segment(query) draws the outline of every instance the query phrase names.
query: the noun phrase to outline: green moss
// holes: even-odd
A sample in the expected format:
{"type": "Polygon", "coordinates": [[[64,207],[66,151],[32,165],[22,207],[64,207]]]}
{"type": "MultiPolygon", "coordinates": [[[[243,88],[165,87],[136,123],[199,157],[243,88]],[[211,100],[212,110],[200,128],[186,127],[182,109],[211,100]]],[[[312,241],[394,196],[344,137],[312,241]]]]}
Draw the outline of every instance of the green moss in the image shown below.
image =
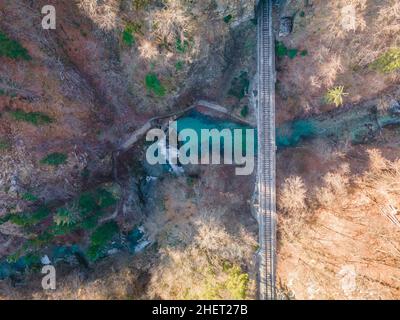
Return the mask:
{"type": "Polygon", "coordinates": [[[0,56],[6,57],[17,60],[18,59],[27,60],[31,60],[31,58],[27,50],[18,43],[18,42],[7,37],[4,33],[0,32],[0,56]]]}
{"type": "Polygon", "coordinates": [[[166,94],[166,90],[164,86],[163,86],[155,73],[148,73],[145,78],[145,83],[147,90],[151,92],[155,95],[159,97],[161,97],[165,95],[166,94]]]}
{"type": "Polygon", "coordinates": [[[13,119],[17,121],[21,121],[25,122],[30,123],[36,126],[45,125],[49,124],[53,122],[53,119],[49,116],[41,112],[26,112],[22,110],[14,110],[16,111],[11,111],[9,112],[13,119]]]}
{"type": "Polygon", "coordinates": [[[67,162],[68,156],[66,155],[67,154],[55,152],[57,153],[52,153],[41,159],[40,163],[44,165],[57,166],[64,164],[67,162]]]}
{"type": "Polygon", "coordinates": [[[384,73],[388,73],[396,71],[400,69],[400,48],[392,48],[383,54],[376,60],[372,63],[370,64],[370,68],[379,72],[384,73]]]}

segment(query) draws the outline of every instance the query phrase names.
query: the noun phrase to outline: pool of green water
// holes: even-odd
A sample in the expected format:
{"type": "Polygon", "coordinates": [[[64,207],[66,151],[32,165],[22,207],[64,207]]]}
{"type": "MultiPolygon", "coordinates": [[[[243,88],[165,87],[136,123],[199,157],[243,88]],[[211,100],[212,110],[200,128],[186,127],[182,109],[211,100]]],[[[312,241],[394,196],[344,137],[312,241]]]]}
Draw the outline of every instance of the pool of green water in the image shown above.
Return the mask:
{"type": "MultiPolygon", "coordinates": [[[[184,129],[193,129],[201,138],[201,129],[208,129],[210,130],[215,129],[220,130],[227,129],[231,130],[240,129],[243,133],[243,144],[246,140],[245,129],[254,129],[254,139],[255,153],[257,153],[257,130],[247,125],[229,120],[225,120],[217,119],[194,111],[189,114],[177,120],[177,128],[179,133],[184,129]]],[[[316,122],[311,120],[298,120],[300,121],[289,122],[276,129],[276,141],[278,148],[287,147],[293,147],[299,144],[304,139],[311,138],[318,135],[318,126],[316,122]]],[[[233,141],[233,145],[236,146],[235,141],[233,141]]],[[[204,142],[199,141],[200,144],[204,142]]],[[[247,136],[248,139],[251,136],[247,136]]]]}

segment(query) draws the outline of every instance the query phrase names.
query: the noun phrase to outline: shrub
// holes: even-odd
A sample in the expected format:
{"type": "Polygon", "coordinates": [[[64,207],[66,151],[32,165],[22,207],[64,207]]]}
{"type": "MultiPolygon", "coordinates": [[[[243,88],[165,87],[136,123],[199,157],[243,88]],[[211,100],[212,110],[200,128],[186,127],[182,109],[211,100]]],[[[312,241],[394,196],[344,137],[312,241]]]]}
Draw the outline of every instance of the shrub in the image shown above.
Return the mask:
{"type": "Polygon", "coordinates": [[[131,22],[133,23],[128,23],[122,33],[122,39],[124,43],[130,47],[135,43],[135,34],[140,33],[142,33],[142,26],[141,24],[136,22],[131,22]]]}
{"type": "Polygon", "coordinates": [[[92,216],[87,218],[80,223],[80,227],[81,227],[85,230],[91,230],[95,228],[97,226],[98,222],[98,217],[96,216],[92,216]]]}
{"type": "Polygon", "coordinates": [[[97,210],[98,208],[96,201],[92,193],[86,192],[81,195],[78,201],[79,210],[81,215],[84,216],[85,216],[97,210]]]}
{"type": "Polygon", "coordinates": [[[135,9],[138,10],[144,9],[145,8],[149,5],[150,1],[151,0],[133,0],[133,4],[135,9]]]}
{"type": "Polygon", "coordinates": [[[21,198],[26,201],[31,202],[35,202],[39,200],[36,196],[32,194],[27,192],[28,193],[24,193],[21,198]]]}
{"type": "Polygon", "coordinates": [[[26,265],[29,266],[37,266],[41,265],[41,259],[39,255],[32,253],[29,254],[23,257],[23,259],[26,265]]]}
{"type": "MultiPolygon", "coordinates": [[[[284,43],[279,41],[275,43],[275,49],[276,55],[280,58],[287,56],[291,59],[294,59],[299,53],[299,49],[295,48],[290,48],[286,47],[284,43]]],[[[307,50],[302,50],[301,52],[300,50],[300,55],[304,57],[305,56],[309,53],[308,52],[307,50]]]]}
{"type": "Polygon", "coordinates": [[[128,25],[124,30],[122,34],[122,39],[125,44],[130,47],[135,43],[135,38],[133,34],[133,30],[132,26],[128,25]]]}
{"type": "Polygon", "coordinates": [[[80,227],[77,223],[61,224],[56,224],[56,222],[54,222],[54,224],[49,228],[49,232],[55,236],[64,236],[70,234],[75,231],[79,229],[80,227]]]}
{"type": "Polygon", "coordinates": [[[241,268],[237,266],[233,266],[227,270],[228,278],[225,283],[226,288],[232,298],[238,300],[242,300],[246,299],[248,289],[249,279],[249,275],[245,273],[242,272],[241,268]]]}
{"type": "Polygon", "coordinates": [[[241,100],[245,97],[248,92],[248,91],[250,85],[250,81],[248,77],[248,73],[244,71],[243,70],[239,76],[240,77],[235,77],[232,81],[230,91],[229,89],[228,94],[235,97],[239,100],[241,100]]]}
{"type": "Polygon", "coordinates": [[[101,189],[101,188],[95,191],[97,192],[95,193],[97,205],[98,205],[100,209],[104,209],[115,205],[117,203],[117,199],[114,197],[112,193],[104,189],[101,189]]]}
{"type": "Polygon", "coordinates": [[[337,107],[342,105],[343,103],[343,97],[348,95],[349,94],[344,92],[344,87],[342,86],[338,86],[328,90],[327,94],[325,96],[325,100],[326,102],[331,104],[335,104],[337,107]]]}
{"type": "Polygon", "coordinates": [[[289,49],[287,52],[287,56],[291,59],[293,59],[297,56],[298,52],[298,49],[289,49]]]}
{"type": "MultiPolygon", "coordinates": [[[[116,204],[120,189],[107,186],[83,194],[68,205],[59,208],[53,213],[47,206],[43,205],[33,212],[9,213],[0,218],[0,224],[10,222],[15,224],[24,228],[26,233],[30,235],[29,239],[23,243],[22,247],[12,256],[18,259],[28,253],[37,252],[46,245],[66,240],[55,237],[71,235],[74,232],[79,231],[81,236],[83,231],[91,231],[97,227],[99,217],[106,212],[104,209],[116,204]],[[52,223],[49,223],[51,218],[52,223]]],[[[100,257],[105,247],[118,231],[118,227],[115,222],[110,222],[102,225],[93,232],[90,237],[89,254],[93,261],[100,257]]],[[[34,195],[27,193],[21,197],[27,200],[32,200],[37,199],[34,195]]]]}
{"type": "Polygon", "coordinates": [[[348,197],[348,192],[350,181],[350,167],[346,164],[344,164],[334,172],[330,172],[326,174],[323,178],[324,185],[316,192],[317,196],[317,200],[319,204],[323,207],[328,208],[333,208],[338,205],[338,199],[341,199],[341,206],[348,197]]]}
{"type": "Polygon", "coordinates": [[[75,223],[76,222],[76,218],[73,213],[69,210],[65,208],[59,208],[53,218],[54,221],[57,226],[64,225],[70,225],[75,223]]]}
{"type": "Polygon", "coordinates": [[[119,231],[118,225],[114,222],[108,222],[98,227],[92,234],[90,238],[90,245],[87,252],[89,259],[93,261],[98,259],[101,253],[104,248],[112,239],[119,231]]]}
{"type": "Polygon", "coordinates": [[[53,166],[58,166],[66,163],[68,156],[65,154],[55,152],[57,153],[52,153],[43,158],[40,162],[41,164],[53,166]]]}
{"type": "Polygon", "coordinates": [[[248,106],[247,105],[243,107],[241,111],[241,116],[245,118],[246,117],[248,116],[249,110],[248,106]]]}
{"type": "Polygon", "coordinates": [[[81,195],[78,201],[79,212],[82,216],[86,216],[89,214],[98,212],[106,208],[113,206],[117,203],[117,200],[112,193],[104,189],[100,188],[93,192],[86,192],[81,195]]]}
{"type": "Polygon", "coordinates": [[[1,138],[0,139],[0,151],[6,151],[10,149],[11,147],[10,142],[8,140],[1,138]]]}
{"type": "Polygon", "coordinates": [[[31,60],[31,58],[26,49],[22,47],[19,43],[14,40],[9,39],[4,33],[0,32],[0,57],[3,56],[13,59],[31,60]]]}
{"type": "Polygon", "coordinates": [[[41,207],[35,211],[30,213],[14,214],[8,217],[10,218],[7,220],[19,226],[28,227],[29,227],[33,226],[47,218],[50,214],[50,210],[47,207],[43,206],[41,207]]]}
{"type": "Polygon", "coordinates": [[[184,66],[184,62],[182,61],[178,61],[177,63],[176,61],[175,67],[176,71],[180,71],[182,70],[184,66]]]}
{"type": "Polygon", "coordinates": [[[374,70],[378,71],[382,73],[389,73],[400,69],[400,48],[392,48],[383,54],[376,60],[372,63],[371,62],[370,68],[374,70]]]}
{"type": "Polygon", "coordinates": [[[53,122],[52,118],[45,114],[41,112],[26,112],[22,110],[16,110],[14,111],[10,111],[11,116],[17,121],[21,121],[33,124],[33,125],[37,126],[49,124],[53,122]]]}
{"type": "Polygon", "coordinates": [[[186,40],[182,41],[179,37],[178,39],[177,37],[175,45],[177,52],[181,53],[182,54],[187,52],[189,48],[189,42],[186,40]]]}
{"type": "Polygon", "coordinates": [[[282,58],[286,56],[288,52],[288,48],[285,46],[283,42],[277,42],[275,47],[276,49],[276,55],[281,58],[282,58]]]}
{"type": "Polygon", "coordinates": [[[233,17],[230,13],[229,15],[228,15],[223,18],[224,22],[228,24],[229,23],[232,21],[233,17]]]}
{"type": "Polygon", "coordinates": [[[306,189],[303,180],[297,176],[293,176],[286,179],[283,186],[280,197],[279,205],[286,213],[291,214],[300,214],[306,207],[305,198],[306,200],[306,189]]]}
{"type": "Polygon", "coordinates": [[[159,80],[156,74],[152,73],[148,73],[146,76],[145,81],[145,83],[147,90],[151,92],[155,95],[161,97],[165,95],[166,94],[166,90],[159,80]]]}
{"type": "Polygon", "coordinates": [[[108,243],[119,230],[118,225],[114,222],[109,222],[100,226],[95,230],[91,236],[91,244],[94,245],[99,246],[103,246],[108,243]]]}

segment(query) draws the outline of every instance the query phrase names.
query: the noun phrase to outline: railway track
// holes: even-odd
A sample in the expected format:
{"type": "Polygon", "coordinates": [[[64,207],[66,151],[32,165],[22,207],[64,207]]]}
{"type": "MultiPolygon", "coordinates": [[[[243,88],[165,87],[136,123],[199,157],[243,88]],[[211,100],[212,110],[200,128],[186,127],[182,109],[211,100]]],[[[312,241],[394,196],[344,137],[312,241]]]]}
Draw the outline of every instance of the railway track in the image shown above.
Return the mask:
{"type": "Polygon", "coordinates": [[[276,192],[276,153],[275,130],[275,42],[272,23],[272,0],[259,0],[256,9],[258,28],[257,32],[258,40],[258,117],[257,121],[259,147],[258,154],[258,168],[257,179],[258,209],[257,213],[259,225],[259,298],[262,300],[272,300],[276,299],[276,192]]]}

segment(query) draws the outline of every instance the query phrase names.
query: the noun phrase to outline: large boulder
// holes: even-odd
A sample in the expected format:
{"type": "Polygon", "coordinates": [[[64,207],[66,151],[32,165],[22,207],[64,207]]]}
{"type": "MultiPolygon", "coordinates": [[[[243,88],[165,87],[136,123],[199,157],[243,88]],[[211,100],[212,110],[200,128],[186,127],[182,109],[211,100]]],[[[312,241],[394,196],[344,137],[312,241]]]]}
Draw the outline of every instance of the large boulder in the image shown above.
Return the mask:
{"type": "Polygon", "coordinates": [[[286,16],[280,18],[279,37],[285,37],[289,35],[292,32],[293,28],[293,18],[288,16],[286,16]]]}

